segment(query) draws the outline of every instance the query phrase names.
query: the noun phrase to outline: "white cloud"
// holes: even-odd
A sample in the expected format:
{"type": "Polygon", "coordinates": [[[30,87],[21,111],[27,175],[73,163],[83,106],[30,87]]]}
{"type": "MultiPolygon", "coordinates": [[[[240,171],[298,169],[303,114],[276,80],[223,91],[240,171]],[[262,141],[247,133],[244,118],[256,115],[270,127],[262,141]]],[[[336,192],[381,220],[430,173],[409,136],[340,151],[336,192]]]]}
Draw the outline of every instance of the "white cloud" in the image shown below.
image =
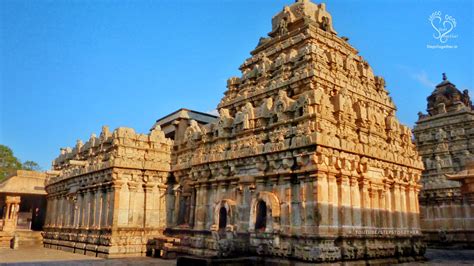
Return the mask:
{"type": "Polygon", "coordinates": [[[398,68],[404,72],[411,78],[416,81],[423,86],[432,89],[436,86],[436,83],[430,80],[425,70],[416,70],[411,67],[403,65],[397,65],[398,68]]]}
{"type": "Polygon", "coordinates": [[[213,110],[205,112],[212,115],[219,116],[219,113],[217,109],[213,109],[213,110]]]}
{"type": "Polygon", "coordinates": [[[422,85],[429,88],[434,88],[436,85],[436,83],[430,80],[428,77],[427,73],[423,70],[420,72],[411,74],[411,77],[417,81],[422,85]]]}

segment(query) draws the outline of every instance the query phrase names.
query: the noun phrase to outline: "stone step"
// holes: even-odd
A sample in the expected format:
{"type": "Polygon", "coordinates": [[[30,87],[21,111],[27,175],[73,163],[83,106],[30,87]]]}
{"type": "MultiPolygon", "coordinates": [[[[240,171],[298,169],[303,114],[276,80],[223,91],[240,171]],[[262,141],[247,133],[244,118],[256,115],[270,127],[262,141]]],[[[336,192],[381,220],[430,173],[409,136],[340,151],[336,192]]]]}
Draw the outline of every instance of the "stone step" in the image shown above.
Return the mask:
{"type": "Polygon", "coordinates": [[[41,246],[43,245],[43,238],[41,234],[41,232],[35,231],[17,231],[15,233],[18,238],[18,243],[20,247],[24,247],[41,246]]]}
{"type": "Polygon", "coordinates": [[[10,248],[11,242],[10,242],[13,236],[13,234],[12,233],[0,231],[0,248],[10,248]]]}

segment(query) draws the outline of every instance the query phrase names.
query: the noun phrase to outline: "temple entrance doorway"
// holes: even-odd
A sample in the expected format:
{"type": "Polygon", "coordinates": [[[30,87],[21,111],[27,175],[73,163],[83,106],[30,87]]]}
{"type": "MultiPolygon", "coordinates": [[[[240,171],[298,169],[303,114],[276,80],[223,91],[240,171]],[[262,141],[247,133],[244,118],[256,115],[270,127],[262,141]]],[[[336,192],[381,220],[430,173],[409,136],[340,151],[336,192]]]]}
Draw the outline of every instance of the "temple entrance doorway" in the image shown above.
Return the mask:
{"type": "Polygon", "coordinates": [[[267,213],[267,208],[266,204],[263,200],[259,200],[257,204],[257,210],[255,226],[255,230],[258,231],[265,231],[266,227],[267,213]]]}
{"type": "Polygon", "coordinates": [[[220,208],[219,215],[219,227],[218,225],[219,230],[225,230],[225,229],[227,225],[227,210],[224,206],[220,208]]]}

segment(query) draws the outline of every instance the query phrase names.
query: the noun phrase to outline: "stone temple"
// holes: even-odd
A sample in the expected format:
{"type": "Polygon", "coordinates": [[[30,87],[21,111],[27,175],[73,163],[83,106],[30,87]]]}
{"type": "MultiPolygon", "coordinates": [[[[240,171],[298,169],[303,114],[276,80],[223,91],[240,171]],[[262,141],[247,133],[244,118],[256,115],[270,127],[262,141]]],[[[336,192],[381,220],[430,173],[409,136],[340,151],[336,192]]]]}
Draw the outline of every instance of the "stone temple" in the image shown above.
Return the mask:
{"type": "Polygon", "coordinates": [[[53,164],[53,175],[46,188],[48,192],[48,214],[45,227],[45,244],[50,247],[103,256],[136,255],[152,252],[161,257],[188,256],[194,258],[235,258],[243,256],[260,256],[316,262],[375,260],[388,263],[420,258],[424,252],[419,219],[418,193],[423,164],[411,140],[411,130],[398,122],[395,113],[396,108],[388,95],[383,77],[375,76],[370,66],[344,38],[337,35],[325,5],[300,0],[286,7],[272,18],[272,29],[268,36],[261,39],[249,58],[239,67],[243,75],[228,79],[226,93],[217,107],[220,115],[216,122],[204,123],[189,120],[183,134],[173,134],[174,142],[166,138],[159,125],[155,125],[149,135],[137,134],[130,129],[120,128],[111,133],[105,128],[99,138],[93,136],[86,144],[78,143],[74,149],[66,149],[53,164]]]}
{"type": "Polygon", "coordinates": [[[61,154],[53,163],[52,176],[46,186],[48,204],[44,232],[44,246],[95,256],[143,255],[146,251],[147,239],[162,233],[166,226],[166,203],[164,195],[167,188],[166,183],[170,167],[171,142],[158,127],[147,135],[135,133],[131,128],[119,128],[112,132],[105,126],[99,137],[92,135],[85,145],[79,140],[75,147],[62,149],[61,154]]]}
{"type": "Polygon", "coordinates": [[[416,144],[424,162],[425,168],[421,181],[423,186],[420,196],[421,225],[428,244],[440,246],[452,245],[457,246],[474,246],[474,206],[472,200],[469,200],[468,192],[461,189],[462,183],[458,178],[453,179],[446,175],[453,175],[458,172],[468,171],[467,166],[470,161],[474,160],[474,109],[467,90],[460,92],[455,85],[448,80],[445,74],[443,74],[443,81],[439,84],[428,98],[427,114],[419,113],[419,118],[414,129],[416,144]]]}

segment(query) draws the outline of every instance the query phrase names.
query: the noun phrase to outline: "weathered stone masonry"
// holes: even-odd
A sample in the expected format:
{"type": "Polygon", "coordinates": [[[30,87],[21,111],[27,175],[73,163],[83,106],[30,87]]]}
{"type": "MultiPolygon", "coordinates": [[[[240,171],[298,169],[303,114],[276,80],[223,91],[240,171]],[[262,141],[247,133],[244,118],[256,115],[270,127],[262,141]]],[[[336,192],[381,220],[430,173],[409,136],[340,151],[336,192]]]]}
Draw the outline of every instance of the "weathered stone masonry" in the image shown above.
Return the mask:
{"type": "Polygon", "coordinates": [[[418,197],[420,176],[423,166],[412,142],[410,128],[399,124],[395,116],[395,107],[387,93],[383,78],[374,75],[369,65],[347,41],[337,36],[332,26],[332,19],[324,4],[317,5],[307,1],[299,1],[286,7],[272,19],[272,30],[267,38],[261,38],[257,47],[240,67],[243,76],[230,78],[225,95],[219,106],[219,122],[203,126],[193,123],[189,126],[183,139],[176,139],[172,159],[172,174],[175,184],[170,199],[168,238],[164,237],[156,239],[156,247],[160,254],[180,253],[209,257],[224,257],[254,254],[312,261],[383,259],[394,261],[422,255],[424,251],[420,233],[418,197]]]}
{"type": "Polygon", "coordinates": [[[152,246],[158,255],[170,257],[176,254],[218,258],[259,255],[315,262],[346,260],[377,260],[385,262],[396,262],[420,257],[424,252],[419,221],[418,195],[422,164],[411,138],[411,129],[400,124],[395,116],[395,107],[385,88],[384,79],[374,75],[369,65],[344,38],[338,37],[332,25],[332,18],[323,4],[318,5],[306,0],[300,0],[285,8],[272,19],[272,30],[267,38],[261,38],[257,47],[240,67],[242,75],[228,79],[226,92],[218,107],[220,115],[217,122],[201,125],[195,121],[167,121],[176,126],[173,142],[167,140],[157,124],[148,135],[135,134],[131,129],[118,128],[112,135],[105,128],[99,138],[93,137],[85,144],[78,143],[74,149],[66,149],[53,164],[54,176],[48,183],[48,215],[45,228],[45,245],[87,254],[110,255],[141,255],[152,246]]]}
{"type": "Polygon", "coordinates": [[[44,237],[45,246],[84,254],[103,256],[144,255],[147,241],[155,236],[161,235],[166,225],[166,181],[169,171],[171,141],[165,138],[163,133],[158,127],[147,135],[139,134],[128,128],[118,128],[112,134],[105,126],[99,138],[93,136],[84,145],[79,140],[74,149],[62,149],[61,155],[53,162],[53,176],[49,181],[46,188],[48,195],[48,206],[44,237]]]}

